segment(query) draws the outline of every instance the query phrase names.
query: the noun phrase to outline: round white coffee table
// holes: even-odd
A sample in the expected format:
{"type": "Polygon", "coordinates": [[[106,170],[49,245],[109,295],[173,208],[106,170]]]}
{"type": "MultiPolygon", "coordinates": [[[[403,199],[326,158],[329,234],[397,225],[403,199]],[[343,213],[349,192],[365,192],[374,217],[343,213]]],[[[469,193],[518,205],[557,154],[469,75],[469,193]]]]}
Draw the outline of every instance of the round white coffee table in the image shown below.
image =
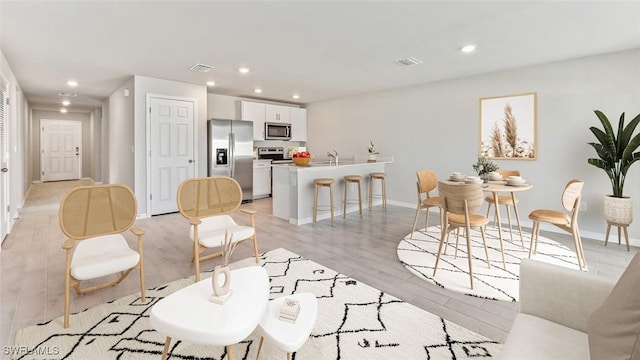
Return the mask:
{"type": "Polygon", "coordinates": [[[150,319],[151,325],[160,333],[166,336],[162,359],[166,359],[171,339],[176,338],[180,340],[198,344],[226,346],[228,358],[232,360],[232,350],[231,345],[240,342],[253,332],[261,319],[268,305],[269,283],[267,272],[261,266],[252,266],[231,271],[231,288],[234,294],[223,304],[210,303],[209,298],[213,294],[211,278],[205,279],[177,291],[161,300],[151,308],[150,319]]]}

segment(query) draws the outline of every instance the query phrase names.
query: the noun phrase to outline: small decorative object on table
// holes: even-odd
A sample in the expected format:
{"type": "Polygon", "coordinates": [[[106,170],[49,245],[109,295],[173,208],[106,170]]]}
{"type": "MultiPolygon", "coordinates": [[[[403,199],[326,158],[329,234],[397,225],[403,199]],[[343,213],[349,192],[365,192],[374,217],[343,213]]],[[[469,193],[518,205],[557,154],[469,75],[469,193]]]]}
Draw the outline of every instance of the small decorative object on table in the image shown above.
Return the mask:
{"type": "Polygon", "coordinates": [[[303,151],[301,152],[297,152],[293,154],[292,159],[295,165],[300,166],[307,166],[311,160],[311,156],[309,152],[307,151],[303,151]]]}
{"type": "Polygon", "coordinates": [[[300,310],[300,304],[298,300],[287,298],[285,299],[280,310],[279,319],[283,321],[292,322],[290,323],[295,323],[300,310]]]}
{"type": "Polygon", "coordinates": [[[219,304],[224,304],[232,294],[232,290],[230,288],[230,277],[229,260],[238,243],[232,241],[232,234],[230,237],[227,231],[225,233],[225,237],[221,247],[221,249],[223,264],[215,266],[212,276],[212,285],[214,294],[210,297],[210,301],[219,304]],[[220,284],[220,278],[224,275],[224,283],[220,284]]]}
{"type": "Polygon", "coordinates": [[[486,157],[479,157],[477,162],[472,166],[474,171],[486,182],[488,181],[488,174],[495,171],[500,168],[494,163],[486,157]]]}
{"type": "Polygon", "coordinates": [[[368,162],[376,162],[377,157],[375,156],[379,154],[380,153],[376,151],[374,143],[370,140],[370,143],[368,147],[368,154],[369,152],[368,158],[368,162]]]}

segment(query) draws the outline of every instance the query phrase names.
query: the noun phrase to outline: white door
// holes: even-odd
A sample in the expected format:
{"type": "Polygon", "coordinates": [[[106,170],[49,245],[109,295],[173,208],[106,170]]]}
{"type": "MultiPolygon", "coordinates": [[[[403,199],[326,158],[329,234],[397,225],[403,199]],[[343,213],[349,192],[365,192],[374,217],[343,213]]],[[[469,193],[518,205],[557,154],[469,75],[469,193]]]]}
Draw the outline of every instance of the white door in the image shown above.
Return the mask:
{"type": "Polygon", "coordinates": [[[194,176],[194,103],[190,101],[177,100],[151,97],[149,106],[150,116],[150,137],[151,151],[150,155],[151,163],[150,173],[151,187],[150,197],[151,215],[163,214],[178,211],[176,199],[178,187],[183,180],[194,176]]]}
{"type": "Polygon", "coordinates": [[[41,177],[42,181],[49,181],[72,180],[81,178],[82,138],[82,122],[73,120],[55,120],[41,119],[41,177]]]}
{"type": "Polygon", "coordinates": [[[9,208],[9,193],[8,158],[9,153],[8,148],[8,128],[7,130],[9,108],[8,95],[6,84],[1,78],[0,81],[0,243],[5,240],[9,227],[8,225],[10,217],[9,208]]]}

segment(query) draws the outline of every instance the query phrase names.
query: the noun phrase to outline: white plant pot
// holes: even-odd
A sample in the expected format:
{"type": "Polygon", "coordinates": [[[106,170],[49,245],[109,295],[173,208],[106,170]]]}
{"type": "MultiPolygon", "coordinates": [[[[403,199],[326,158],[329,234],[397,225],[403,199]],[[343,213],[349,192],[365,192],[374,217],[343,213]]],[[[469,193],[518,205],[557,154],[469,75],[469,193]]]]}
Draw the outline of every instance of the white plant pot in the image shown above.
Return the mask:
{"type": "Polygon", "coordinates": [[[632,204],[632,199],[629,197],[619,198],[607,195],[608,196],[604,196],[604,216],[607,221],[611,223],[619,224],[623,224],[627,225],[631,223],[633,219],[632,204]]]}
{"type": "Polygon", "coordinates": [[[369,154],[368,157],[368,162],[375,162],[376,160],[377,159],[375,154],[369,154]]]}

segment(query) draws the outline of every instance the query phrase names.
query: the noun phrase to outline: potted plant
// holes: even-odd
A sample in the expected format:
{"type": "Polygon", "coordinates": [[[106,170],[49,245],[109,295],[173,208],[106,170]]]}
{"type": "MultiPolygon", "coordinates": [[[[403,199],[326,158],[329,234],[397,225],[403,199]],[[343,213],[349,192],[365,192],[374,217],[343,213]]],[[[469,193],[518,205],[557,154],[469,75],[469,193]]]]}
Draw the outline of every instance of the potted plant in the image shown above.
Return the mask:
{"type": "Polygon", "coordinates": [[[377,158],[375,157],[380,153],[376,151],[375,146],[371,140],[370,139],[370,143],[368,147],[368,153],[369,153],[368,157],[368,161],[371,162],[375,162],[377,158]]]}
{"type": "Polygon", "coordinates": [[[488,178],[489,173],[493,172],[499,169],[498,165],[492,162],[489,158],[483,156],[479,157],[476,163],[472,165],[473,169],[478,175],[481,178],[486,182],[488,178]]]}
{"type": "Polygon", "coordinates": [[[640,120],[640,113],[625,126],[625,112],[621,114],[616,134],[607,116],[599,110],[594,111],[602,125],[603,130],[593,126],[589,128],[599,142],[588,142],[596,151],[598,158],[588,158],[588,163],[605,171],[611,182],[613,194],[604,196],[604,211],[605,219],[610,223],[626,225],[632,223],[632,203],[630,197],[625,197],[623,193],[626,176],[631,165],[640,159],[640,152],[635,152],[640,145],[640,134],[633,134],[640,120]]]}

